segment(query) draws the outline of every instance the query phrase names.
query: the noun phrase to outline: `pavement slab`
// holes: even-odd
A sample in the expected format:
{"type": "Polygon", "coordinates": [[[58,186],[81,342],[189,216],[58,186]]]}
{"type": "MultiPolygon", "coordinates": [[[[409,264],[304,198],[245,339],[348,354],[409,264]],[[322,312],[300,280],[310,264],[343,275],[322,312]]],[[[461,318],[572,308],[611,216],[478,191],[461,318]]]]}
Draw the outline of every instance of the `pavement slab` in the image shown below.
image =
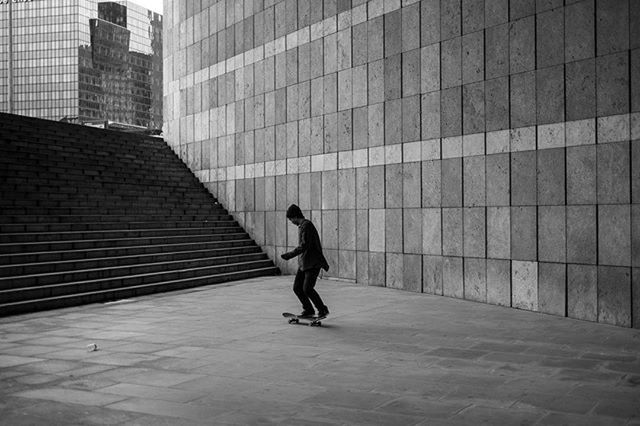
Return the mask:
{"type": "Polygon", "coordinates": [[[281,312],[299,310],[298,303],[291,290],[292,276],[260,278],[106,303],[0,318],[0,425],[260,425],[264,424],[291,425],[640,425],[640,331],[449,298],[322,279],[316,287],[332,312],[321,327],[291,326],[281,316],[281,312]],[[97,351],[87,351],[87,345],[96,343],[97,351]]]}

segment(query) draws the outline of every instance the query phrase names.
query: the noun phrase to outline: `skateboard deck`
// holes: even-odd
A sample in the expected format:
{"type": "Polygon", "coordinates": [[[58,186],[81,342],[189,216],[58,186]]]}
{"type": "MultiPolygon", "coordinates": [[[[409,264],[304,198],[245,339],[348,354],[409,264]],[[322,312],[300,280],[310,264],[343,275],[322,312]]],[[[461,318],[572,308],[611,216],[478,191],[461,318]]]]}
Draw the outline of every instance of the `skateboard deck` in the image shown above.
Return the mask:
{"type": "Polygon", "coordinates": [[[284,312],[286,313],[282,313],[283,317],[288,318],[288,324],[298,324],[302,321],[310,326],[321,326],[323,318],[324,320],[328,316],[318,316],[304,317],[291,313],[284,312]]]}

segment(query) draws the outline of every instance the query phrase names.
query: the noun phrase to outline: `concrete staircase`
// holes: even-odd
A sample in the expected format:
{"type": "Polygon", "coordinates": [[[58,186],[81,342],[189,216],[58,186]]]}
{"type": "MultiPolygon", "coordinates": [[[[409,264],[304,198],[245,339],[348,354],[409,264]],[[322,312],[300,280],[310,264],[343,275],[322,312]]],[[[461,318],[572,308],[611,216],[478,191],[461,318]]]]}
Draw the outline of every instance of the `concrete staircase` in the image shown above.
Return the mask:
{"type": "Polygon", "coordinates": [[[275,266],[241,227],[213,197],[165,143],[162,139],[128,134],[0,113],[0,315],[4,315],[126,298],[147,294],[280,273],[275,266]]]}

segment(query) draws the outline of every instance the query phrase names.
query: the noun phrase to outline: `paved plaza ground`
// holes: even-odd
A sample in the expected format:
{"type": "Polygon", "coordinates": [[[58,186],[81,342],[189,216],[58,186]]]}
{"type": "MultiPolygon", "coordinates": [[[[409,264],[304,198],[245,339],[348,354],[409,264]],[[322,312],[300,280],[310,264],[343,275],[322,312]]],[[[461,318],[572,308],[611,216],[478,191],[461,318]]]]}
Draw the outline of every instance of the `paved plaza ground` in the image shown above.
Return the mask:
{"type": "Polygon", "coordinates": [[[5,425],[329,425],[563,425],[640,425],[640,331],[532,313],[465,301],[333,281],[319,281],[318,288],[332,312],[321,328],[287,324],[280,312],[300,310],[291,289],[292,276],[255,279],[101,305],[92,305],[0,319],[0,424],[5,425]],[[98,351],[87,352],[87,344],[97,343],[98,351]]]}

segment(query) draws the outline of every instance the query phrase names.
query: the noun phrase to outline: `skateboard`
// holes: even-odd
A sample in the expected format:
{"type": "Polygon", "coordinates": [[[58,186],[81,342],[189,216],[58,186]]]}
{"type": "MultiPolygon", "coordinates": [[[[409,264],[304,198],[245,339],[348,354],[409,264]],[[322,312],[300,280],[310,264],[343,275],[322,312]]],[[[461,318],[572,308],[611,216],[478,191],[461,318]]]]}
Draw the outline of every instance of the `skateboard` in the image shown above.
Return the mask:
{"type": "Polygon", "coordinates": [[[291,313],[284,312],[286,313],[282,313],[283,317],[288,318],[288,324],[298,324],[302,321],[307,323],[310,326],[321,326],[322,324],[321,320],[325,319],[328,316],[320,316],[304,317],[291,313]]]}

